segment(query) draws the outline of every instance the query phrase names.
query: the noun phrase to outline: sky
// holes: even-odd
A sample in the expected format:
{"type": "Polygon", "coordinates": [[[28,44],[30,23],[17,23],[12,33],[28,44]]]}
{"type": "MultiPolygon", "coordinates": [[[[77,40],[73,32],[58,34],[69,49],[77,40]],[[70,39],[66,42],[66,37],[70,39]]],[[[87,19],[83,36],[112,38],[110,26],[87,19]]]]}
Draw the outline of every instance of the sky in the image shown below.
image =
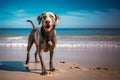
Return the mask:
{"type": "Polygon", "coordinates": [[[32,27],[31,24],[30,24],[25,21],[29,19],[33,21],[36,26],[40,27],[40,25],[38,25],[37,18],[41,13],[46,12],[53,12],[57,14],[60,18],[60,24],[56,27],[59,28],[120,28],[120,5],[119,7],[120,0],[0,0],[0,28],[30,28],[32,27]]]}

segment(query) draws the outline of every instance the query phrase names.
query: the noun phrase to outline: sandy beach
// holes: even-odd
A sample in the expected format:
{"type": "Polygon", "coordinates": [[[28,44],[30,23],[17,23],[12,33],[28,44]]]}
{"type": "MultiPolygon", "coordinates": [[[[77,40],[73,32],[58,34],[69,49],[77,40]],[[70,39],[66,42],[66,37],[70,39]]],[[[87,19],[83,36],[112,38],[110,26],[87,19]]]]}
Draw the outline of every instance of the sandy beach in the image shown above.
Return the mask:
{"type": "Polygon", "coordinates": [[[25,65],[26,53],[26,47],[11,47],[1,46],[0,49],[0,80],[40,80],[40,79],[45,80],[68,80],[66,79],[73,80],[119,80],[120,78],[120,64],[119,60],[120,54],[119,55],[120,49],[118,48],[65,48],[56,48],[55,50],[54,61],[54,65],[56,69],[56,71],[55,72],[51,72],[50,73],[48,63],[49,65],[49,55],[48,53],[44,53],[44,55],[46,66],[48,71],[48,75],[44,76],[40,75],[41,71],[41,65],[38,63],[34,63],[34,54],[35,48],[33,47],[31,51],[31,55],[30,62],[28,65],[25,65]]]}

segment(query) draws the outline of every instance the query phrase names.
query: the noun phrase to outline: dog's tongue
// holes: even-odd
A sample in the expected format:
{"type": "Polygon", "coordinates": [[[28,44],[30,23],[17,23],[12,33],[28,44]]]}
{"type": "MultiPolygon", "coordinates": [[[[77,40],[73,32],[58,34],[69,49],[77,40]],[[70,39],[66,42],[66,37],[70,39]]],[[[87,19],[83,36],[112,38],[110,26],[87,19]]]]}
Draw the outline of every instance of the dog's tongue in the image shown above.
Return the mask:
{"type": "Polygon", "coordinates": [[[50,26],[46,26],[46,31],[49,32],[50,32],[51,28],[50,26]]]}
{"type": "Polygon", "coordinates": [[[46,32],[50,32],[50,28],[45,29],[48,31],[46,32]]]}

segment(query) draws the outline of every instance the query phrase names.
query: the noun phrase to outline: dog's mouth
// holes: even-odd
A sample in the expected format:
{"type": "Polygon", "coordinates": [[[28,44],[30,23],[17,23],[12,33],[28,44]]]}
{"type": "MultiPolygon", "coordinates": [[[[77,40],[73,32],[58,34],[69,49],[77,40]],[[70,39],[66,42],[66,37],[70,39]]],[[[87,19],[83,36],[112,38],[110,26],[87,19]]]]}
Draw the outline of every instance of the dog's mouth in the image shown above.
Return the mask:
{"type": "Polygon", "coordinates": [[[48,25],[44,27],[44,28],[46,32],[50,32],[52,30],[52,26],[48,25]]]}
{"type": "Polygon", "coordinates": [[[46,29],[49,29],[51,27],[48,25],[47,24],[46,29]]]}

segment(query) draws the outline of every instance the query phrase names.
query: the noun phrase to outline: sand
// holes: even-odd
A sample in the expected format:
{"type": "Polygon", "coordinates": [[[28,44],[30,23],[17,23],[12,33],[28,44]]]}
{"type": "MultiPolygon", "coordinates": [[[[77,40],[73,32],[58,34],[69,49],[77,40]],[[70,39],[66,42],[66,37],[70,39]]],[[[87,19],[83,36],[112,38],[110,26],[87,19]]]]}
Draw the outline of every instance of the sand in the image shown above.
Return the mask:
{"type": "Polygon", "coordinates": [[[56,69],[56,71],[54,72],[49,71],[49,65],[48,67],[49,61],[49,54],[47,53],[44,54],[45,62],[47,69],[48,74],[45,76],[41,75],[41,67],[39,63],[34,63],[34,54],[33,54],[35,50],[34,47],[32,48],[31,53],[31,59],[29,64],[27,65],[25,65],[26,53],[26,48],[24,47],[0,47],[0,80],[120,80],[120,63],[119,59],[120,57],[120,53],[119,55],[120,49],[118,48],[107,49],[101,48],[66,48],[68,49],[62,48],[56,48],[55,50],[54,61],[54,65],[56,69]]]}

